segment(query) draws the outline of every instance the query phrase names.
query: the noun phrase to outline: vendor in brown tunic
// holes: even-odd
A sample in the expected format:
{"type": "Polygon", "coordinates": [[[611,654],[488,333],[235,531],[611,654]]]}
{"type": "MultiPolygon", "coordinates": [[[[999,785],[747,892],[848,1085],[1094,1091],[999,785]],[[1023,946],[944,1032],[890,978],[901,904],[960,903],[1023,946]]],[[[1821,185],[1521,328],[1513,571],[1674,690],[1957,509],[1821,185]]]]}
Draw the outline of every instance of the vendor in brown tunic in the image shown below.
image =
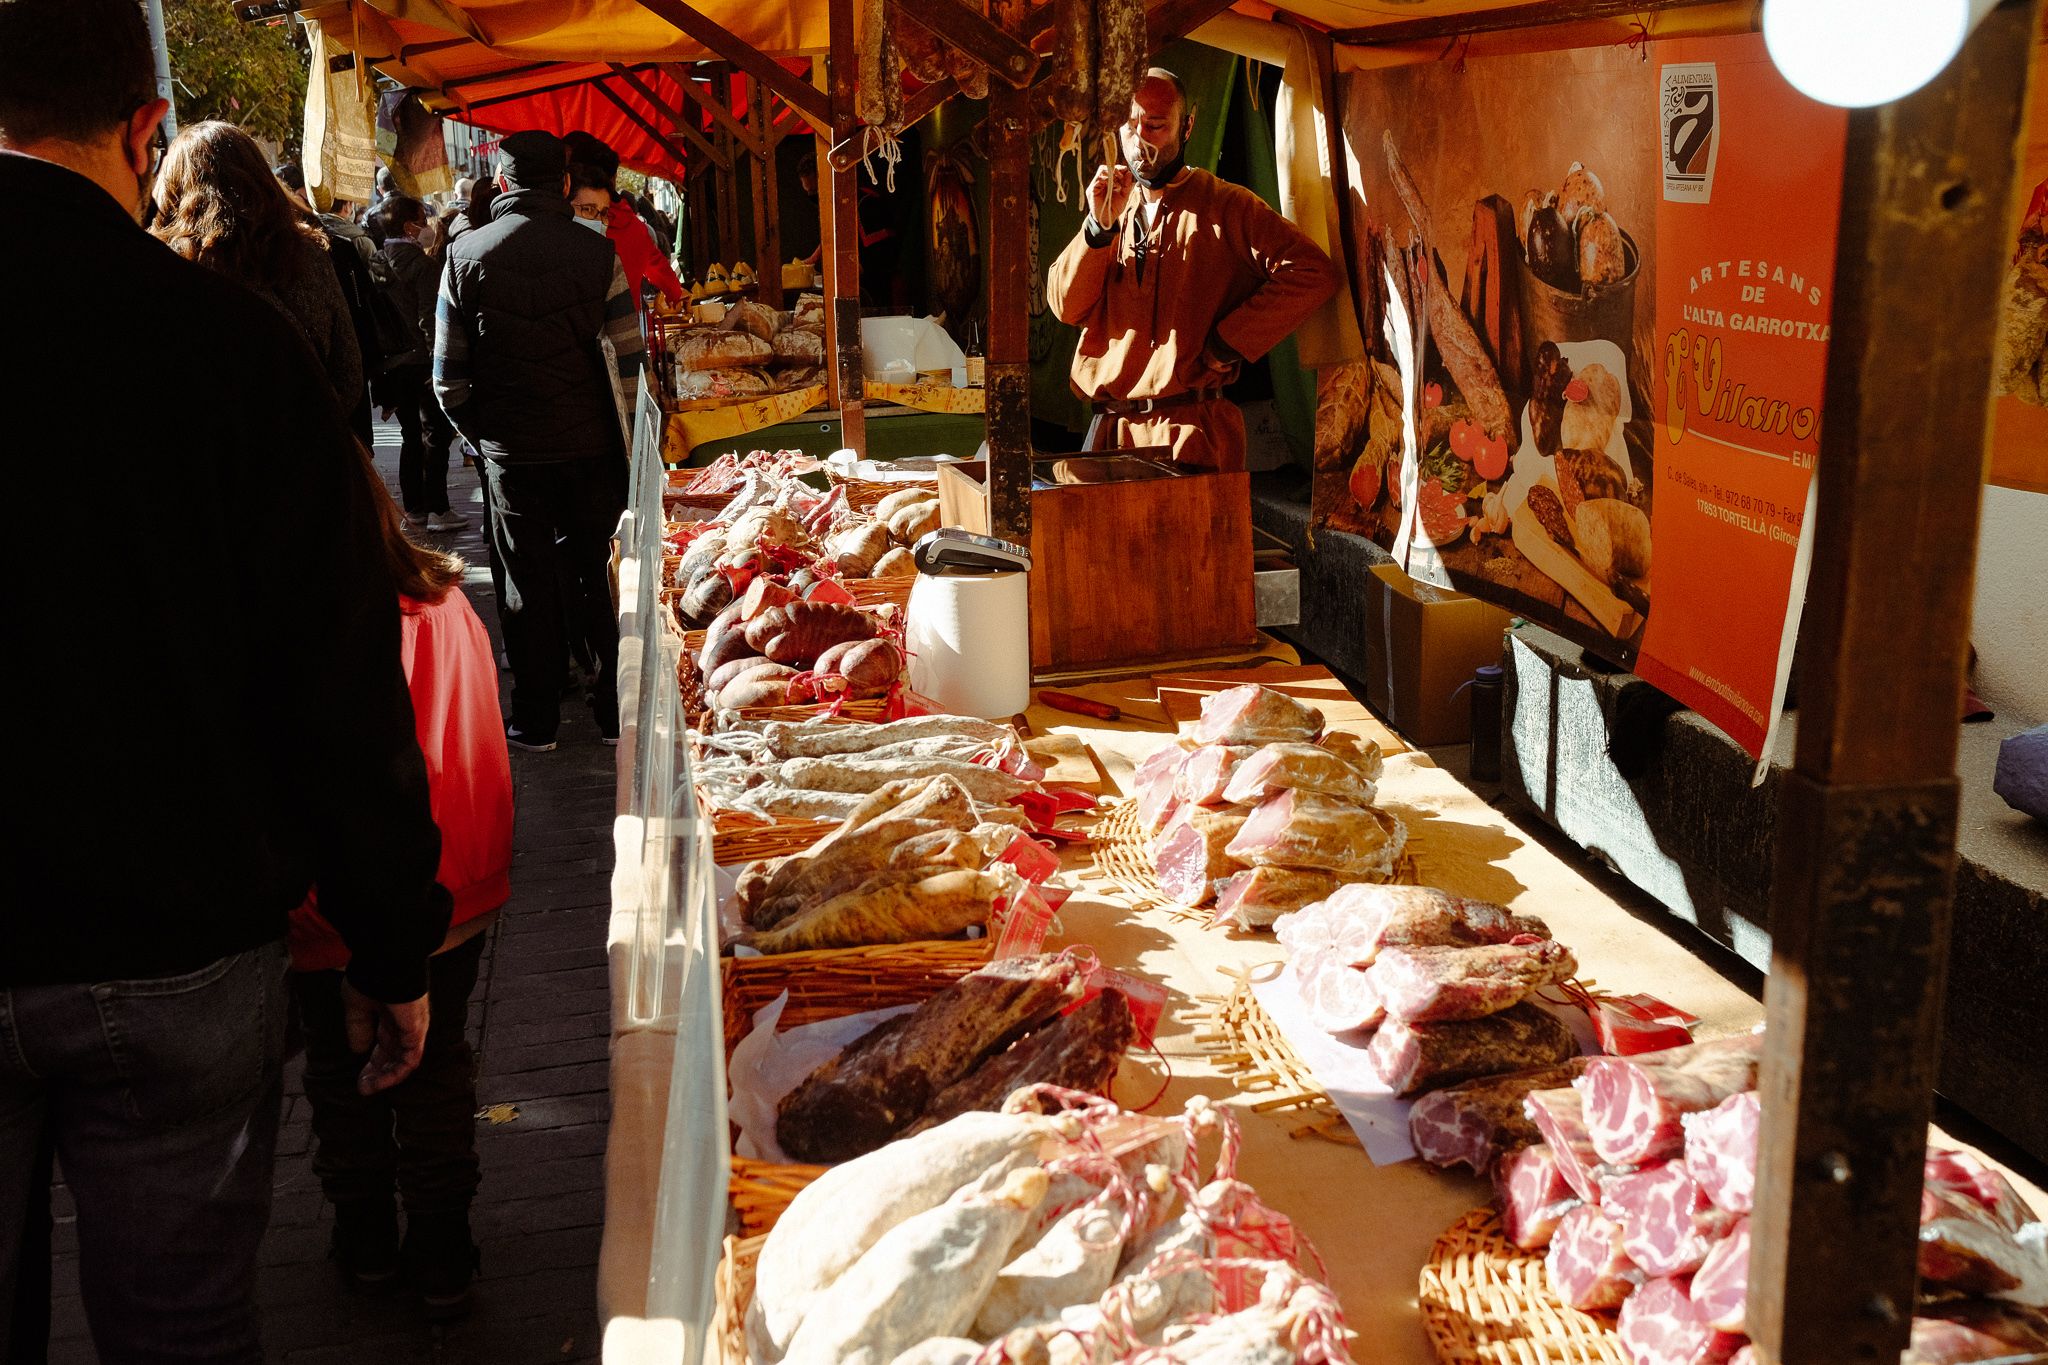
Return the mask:
{"type": "Polygon", "coordinates": [[[1193,122],[1183,87],[1172,73],[1153,67],[1140,84],[1120,136],[1126,166],[1100,168],[1090,186],[1084,226],[1047,272],[1047,299],[1059,319],[1083,328],[1071,371],[1076,390],[1114,420],[1116,448],[1168,446],[1179,464],[1224,470],[1244,468],[1245,428],[1242,413],[1221,394],[1243,363],[1258,359],[1294,330],[1337,289],[1338,275],[1324,251],[1254,194],[1182,161],[1193,122]]]}

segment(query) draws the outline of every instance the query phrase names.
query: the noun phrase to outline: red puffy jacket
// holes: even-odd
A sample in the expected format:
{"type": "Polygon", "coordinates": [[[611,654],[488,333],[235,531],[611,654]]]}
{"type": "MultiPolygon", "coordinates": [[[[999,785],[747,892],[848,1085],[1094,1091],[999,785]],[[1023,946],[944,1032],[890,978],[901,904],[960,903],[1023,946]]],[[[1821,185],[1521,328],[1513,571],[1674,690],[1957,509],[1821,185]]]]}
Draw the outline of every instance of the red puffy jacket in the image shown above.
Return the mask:
{"type": "Polygon", "coordinates": [[[616,199],[612,204],[607,222],[606,235],[615,245],[636,308],[640,307],[642,282],[651,279],[672,305],[680,302],[683,296],[682,286],[668,260],[662,253],[652,231],[625,199],[616,199]]]}
{"type": "MultiPolygon", "coordinates": [[[[509,898],[509,871],[513,849],[513,805],[510,766],[499,703],[496,661],[486,630],[459,589],[451,589],[437,604],[401,597],[401,657],[414,707],[416,735],[425,760],[432,813],[442,839],[437,879],[453,896],[451,927],[444,949],[476,932],[463,926],[501,907],[509,898]]],[[[317,892],[292,914],[288,935],[293,969],[303,971],[341,969],[349,960],[348,948],[316,908],[317,892]]]]}

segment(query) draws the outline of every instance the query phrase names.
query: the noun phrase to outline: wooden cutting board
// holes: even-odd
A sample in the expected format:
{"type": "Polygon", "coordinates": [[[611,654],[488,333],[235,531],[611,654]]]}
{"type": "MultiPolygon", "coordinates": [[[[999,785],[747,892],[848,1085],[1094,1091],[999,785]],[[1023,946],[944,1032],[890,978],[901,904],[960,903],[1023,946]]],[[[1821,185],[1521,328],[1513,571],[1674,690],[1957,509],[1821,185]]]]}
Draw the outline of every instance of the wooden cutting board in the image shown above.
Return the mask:
{"type": "Polygon", "coordinates": [[[1110,785],[1108,776],[1091,747],[1077,735],[1052,733],[1025,740],[1025,749],[1046,772],[1044,784],[1071,787],[1097,795],[1102,794],[1110,785]]]}

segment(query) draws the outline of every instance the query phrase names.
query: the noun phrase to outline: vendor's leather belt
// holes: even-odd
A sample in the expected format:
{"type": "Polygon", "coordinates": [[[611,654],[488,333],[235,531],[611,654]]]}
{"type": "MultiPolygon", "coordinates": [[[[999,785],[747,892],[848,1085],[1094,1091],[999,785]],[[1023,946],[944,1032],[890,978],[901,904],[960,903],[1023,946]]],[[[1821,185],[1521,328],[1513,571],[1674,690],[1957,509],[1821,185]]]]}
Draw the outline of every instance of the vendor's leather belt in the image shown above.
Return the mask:
{"type": "Polygon", "coordinates": [[[1221,390],[1198,390],[1151,398],[1131,400],[1107,399],[1098,400],[1095,405],[1098,411],[1120,418],[1143,417],[1186,406],[1213,401],[1221,398],[1221,390]]]}

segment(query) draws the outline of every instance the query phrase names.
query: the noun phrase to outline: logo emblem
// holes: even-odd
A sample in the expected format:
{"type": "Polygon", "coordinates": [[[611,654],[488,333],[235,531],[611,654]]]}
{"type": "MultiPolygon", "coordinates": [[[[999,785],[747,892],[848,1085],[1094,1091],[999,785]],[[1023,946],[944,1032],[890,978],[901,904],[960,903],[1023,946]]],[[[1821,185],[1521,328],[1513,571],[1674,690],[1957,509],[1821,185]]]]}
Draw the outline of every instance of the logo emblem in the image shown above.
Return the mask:
{"type": "Polygon", "coordinates": [[[1666,201],[1704,204],[1710,202],[1719,138],[1718,86],[1715,63],[1708,63],[1667,64],[1661,68],[1660,95],[1664,197],[1666,201]]]}

